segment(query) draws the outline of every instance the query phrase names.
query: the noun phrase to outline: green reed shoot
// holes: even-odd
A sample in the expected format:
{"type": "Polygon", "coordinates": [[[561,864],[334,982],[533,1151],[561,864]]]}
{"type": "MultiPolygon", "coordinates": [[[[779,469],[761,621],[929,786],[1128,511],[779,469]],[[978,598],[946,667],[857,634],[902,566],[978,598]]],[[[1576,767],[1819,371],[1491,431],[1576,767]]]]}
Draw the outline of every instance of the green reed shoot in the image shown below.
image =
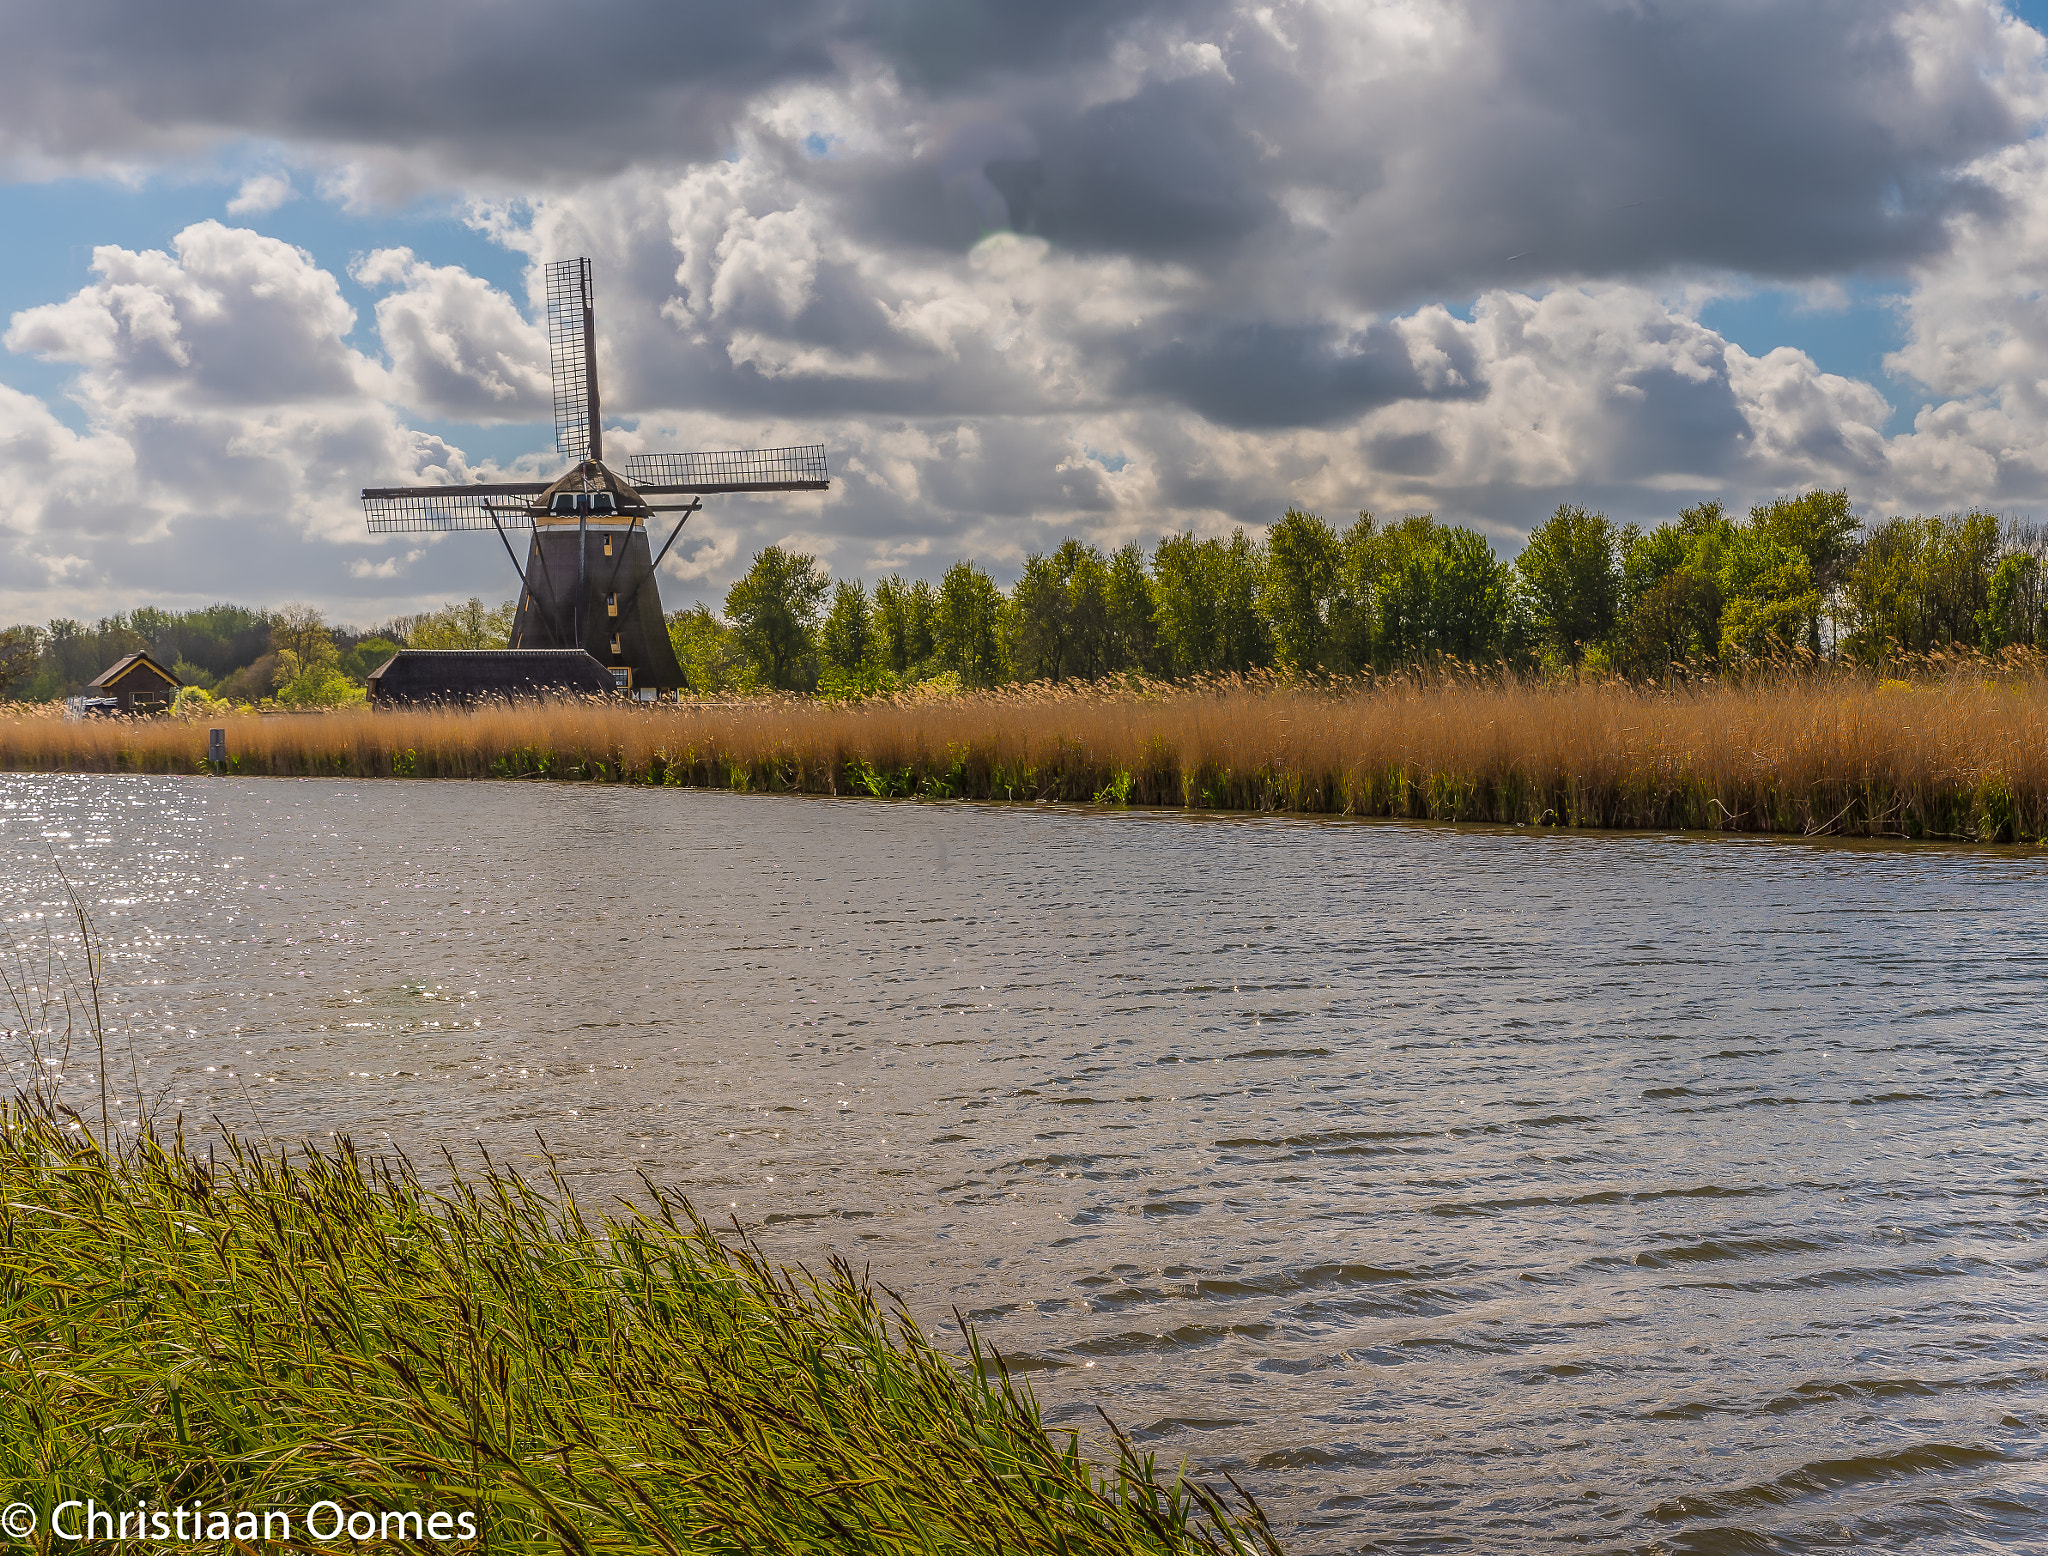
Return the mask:
{"type": "Polygon", "coordinates": [[[66,1499],[289,1509],[304,1547],[299,1511],[325,1499],[347,1508],[471,1508],[489,1551],[837,1553],[1276,1553],[1257,1504],[1165,1476],[1118,1434],[1111,1468],[1092,1467],[1074,1436],[1050,1437],[1032,1399],[971,1336],[973,1366],[958,1366],[840,1260],[818,1279],[776,1268],[743,1239],[718,1236],[679,1197],[648,1184],[645,1205],[591,1220],[551,1170],[545,1188],[491,1165],[431,1190],[404,1161],[368,1160],[347,1144],[286,1156],[233,1139],[217,1167],[154,1133],[111,1150],[52,1101],[25,1098],[0,1110],[0,1492],[43,1509],[66,1499]]]}

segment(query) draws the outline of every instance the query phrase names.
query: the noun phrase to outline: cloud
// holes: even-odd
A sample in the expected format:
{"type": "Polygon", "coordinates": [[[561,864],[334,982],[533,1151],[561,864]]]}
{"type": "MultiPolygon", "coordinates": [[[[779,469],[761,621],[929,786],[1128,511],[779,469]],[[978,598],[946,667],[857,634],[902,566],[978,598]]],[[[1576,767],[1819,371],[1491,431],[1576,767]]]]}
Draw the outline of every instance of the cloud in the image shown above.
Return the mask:
{"type": "Polygon", "coordinates": [[[393,0],[287,15],[241,0],[172,16],[146,0],[79,0],[41,18],[0,61],[0,153],[35,167],[131,164],[259,137],[335,166],[356,197],[396,198],[425,185],[560,191],[593,177],[718,160],[745,134],[772,131],[840,224],[958,252],[995,225],[1038,234],[1064,247],[1162,257],[1271,261],[1283,249],[1334,292],[1373,309],[1542,276],[1599,278],[1698,264],[1797,278],[1931,253],[1955,211],[1992,208],[1995,192],[1958,170],[2022,136],[2041,110],[2040,39],[1991,0],[1749,0],[1711,7],[1656,0],[1291,0],[1259,6],[1214,0],[1069,0],[1020,8],[987,0],[772,0],[746,7],[617,0],[584,21],[590,47],[561,50],[558,12],[536,0],[441,0],[431,26],[393,0]],[[820,159],[803,149],[821,131],[845,152],[820,159]]]}
{"type": "MultiPolygon", "coordinates": [[[[758,545],[797,536],[842,571],[936,570],[968,554],[1004,573],[1069,531],[1110,542],[1265,522],[1291,501],[1335,513],[1431,508],[1514,538],[1558,499],[1652,519],[1704,494],[1740,501],[1813,482],[1845,483],[1866,506],[2048,499],[2048,175],[2043,40],[1991,0],[1443,0],[997,4],[992,0],[767,0],[753,7],[611,3],[589,25],[619,46],[560,53],[556,14],[526,0],[447,0],[427,27],[383,0],[284,21],[240,0],[172,26],[138,0],[80,0],[0,62],[0,154],[42,169],[165,163],[210,146],[273,142],[300,185],[363,214],[429,187],[455,194],[474,227],[530,262],[523,298],[436,259],[428,238],[355,256],[348,275],[374,294],[373,344],[325,257],[215,221],[188,227],[166,251],[99,248],[90,285],[14,317],[7,346],[71,368],[83,434],[29,401],[13,408],[23,470],[55,489],[103,492],[96,522],[136,537],[137,552],[59,546],[32,501],[0,511],[10,551],[71,591],[185,578],[164,548],[260,531],[252,581],[318,563],[338,599],[486,590],[502,559],[460,537],[403,552],[364,537],[354,488],[495,469],[414,424],[546,422],[548,363],[536,319],[540,264],[580,253],[594,258],[611,452],[826,441],[836,485],[824,496],[715,499],[677,542],[670,578],[714,601],[758,545]],[[1699,321],[1715,294],[1781,283],[1817,294],[1870,274],[1898,282],[1903,343],[1887,365],[1927,393],[1904,433],[1884,392],[1788,348],[1743,350],[1699,321]]],[[[254,211],[292,186],[280,173],[246,181],[230,208],[254,211]]],[[[520,469],[555,468],[544,429],[520,469]]]]}
{"type": "Polygon", "coordinates": [[[0,551],[8,580],[0,604],[32,592],[39,577],[91,598],[177,588],[211,599],[264,575],[263,561],[292,555],[303,573],[305,543],[367,547],[357,493],[363,485],[397,480],[474,477],[460,450],[407,427],[392,408],[392,377],[345,341],[355,321],[334,277],[298,248],[256,233],[203,221],[179,233],[169,252],[103,246],[94,253],[95,281],[62,302],[17,312],[4,338],[9,349],[77,368],[71,393],[89,428],[76,434],[30,397],[0,390],[0,551]]]}
{"type": "Polygon", "coordinates": [[[18,312],[4,338],[8,349],[84,368],[78,393],[102,419],[117,420],[143,411],[181,417],[208,407],[280,407],[374,396],[380,387],[373,366],[343,343],[355,320],[334,278],[302,250],[272,238],[206,220],[178,233],[171,252],[102,246],[94,250],[93,269],[99,280],[63,302],[18,312]]]}
{"type": "Polygon", "coordinates": [[[289,178],[275,174],[253,175],[243,181],[236,195],[227,202],[226,209],[229,215],[248,215],[263,214],[275,210],[297,196],[289,178]]]}
{"type": "Polygon", "coordinates": [[[374,250],[353,265],[351,275],[364,286],[400,288],[376,303],[377,332],[392,363],[392,397],[408,410],[428,416],[478,423],[540,421],[552,416],[547,346],[541,329],[524,318],[511,298],[460,268],[424,264],[407,248],[374,250]]]}
{"type": "Polygon", "coordinates": [[[1212,420],[1238,427],[1316,426],[1351,420],[1370,408],[1405,400],[1472,396],[1484,392],[1468,336],[1455,328],[1428,330],[1448,320],[1439,309],[1428,319],[1408,319],[1342,334],[1326,326],[1182,318],[1162,322],[1160,343],[1139,349],[1129,360],[1122,383],[1131,390],[1176,398],[1212,420]]]}

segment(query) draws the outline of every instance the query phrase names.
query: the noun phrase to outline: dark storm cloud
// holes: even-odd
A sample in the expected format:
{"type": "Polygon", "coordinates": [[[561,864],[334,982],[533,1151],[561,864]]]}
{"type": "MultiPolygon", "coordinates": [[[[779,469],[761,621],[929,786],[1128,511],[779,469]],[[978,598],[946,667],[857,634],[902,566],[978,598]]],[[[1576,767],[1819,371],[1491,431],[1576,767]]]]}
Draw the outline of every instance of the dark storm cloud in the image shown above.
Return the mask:
{"type": "Polygon", "coordinates": [[[1012,227],[1077,246],[1151,255],[1180,255],[1234,244],[1279,221],[1281,214],[1261,180],[1264,161],[1229,84],[1205,77],[1160,83],[1044,131],[1045,152],[1031,161],[992,163],[987,174],[1009,201],[1012,227]]]}
{"type": "Polygon", "coordinates": [[[1186,79],[1150,84],[1131,95],[1072,115],[1044,110],[1005,123],[972,119],[953,130],[928,157],[904,163],[877,160],[818,173],[821,185],[841,191],[843,219],[874,237],[957,249],[998,228],[1045,237],[1066,248],[1169,258],[1216,254],[1283,222],[1262,175],[1270,171],[1251,131],[1255,116],[1238,91],[1217,79],[1186,79]]]}
{"type": "Polygon", "coordinates": [[[1187,319],[1168,339],[1135,355],[1124,378],[1127,389],[1177,398],[1219,424],[1250,428],[1329,425],[1354,419],[1373,408],[1407,399],[1474,397],[1483,392],[1474,359],[1467,353],[1455,377],[1435,392],[1415,366],[1404,338],[1385,325],[1346,335],[1322,328],[1251,322],[1220,326],[1187,319]]]}
{"type": "Polygon", "coordinates": [[[1351,302],[1381,310],[1500,286],[1718,267],[1786,280],[1894,265],[1940,248],[1952,215],[1995,208],[1992,192],[1959,172],[1970,159],[2028,134],[2032,111],[1998,80],[2005,44],[1990,16],[1908,0],[1740,0],[1711,6],[1678,0],[1474,0],[1436,15],[1455,43],[1357,80],[1347,70],[1379,63],[1354,29],[1367,10],[1280,9],[1293,36],[1278,39],[1243,8],[1128,24],[1127,39],[1215,45],[1217,67],[1177,79],[1145,79],[1111,101],[1080,101],[1096,85],[1057,73],[1005,85],[1000,120],[967,122],[908,162],[880,156],[814,174],[841,195],[847,225],[906,242],[956,248],[995,226],[1033,233],[1070,248],[1184,259],[1232,279],[1281,251],[1313,266],[1351,302]],[[1290,214],[1282,192],[1301,195],[1313,218],[1290,214]]]}
{"type": "Polygon", "coordinates": [[[256,135],[343,148],[383,148],[430,159],[438,175],[497,174],[538,181],[725,154],[733,114],[752,94],[781,84],[834,77],[848,48],[885,59],[924,90],[963,91],[992,67],[1030,72],[1101,51],[1107,36],[1148,6],[1053,0],[1028,7],[957,0],[749,0],[607,0],[570,7],[533,0],[366,0],[343,6],[308,0],[219,0],[175,7],[148,0],[72,0],[61,6],[11,0],[7,50],[0,52],[0,118],[8,151],[52,158],[147,157],[209,139],[256,135]]]}
{"type": "Polygon", "coordinates": [[[351,147],[384,147],[434,158],[446,173],[600,171],[645,158],[718,155],[734,105],[765,84],[829,73],[832,6],[813,0],[756,0],[747,6],[620,0],[568,9],[527,0],[445,0],[427,5],[381,0],[345,5],[248,0],[171,7],[144,0],[79,0],[50,6],[11,4],[10,47],[0,58],[8,148],[53,156],[150,156],[163,142],[254,135],[351,147]]]}
{"type": "Polygon", "coordinates": [[[1892,263],[1938,246],[1945,217],[1993,198],[1957,170],[1982,151],[2024,137],[2026,114],[1998,84],[2000,39],[1990,14],[1914,0],[1468,0],[1423,18],[1441,36],[1422,49],[1372,7],[1252,6],[1155,0],[1053,0],[1029,6],[961,0],[608,0],[567,10],[535,0],[365,1],[347,6],[251,0],[169,7],[156,0],[15,1],[0,69],[0,144],[22,155],[150,159],[206,140],[260,135],[339,153],[379,150],[413,160],[425,178],[509,177],[536,187],[633,164],[673,165],[725,155],[748,100],[786,83],[844,83],[871,61],[894,72],[906,116],[957,127],[912,149],[809,170],[849,228],[882,230],[899,242],[955,247],[1001,225],[1083,249],[1186,258],[1234,275],[1278,247],[1306,257],[1354,303],[1379,309],[1506,284],[1707,266],[1789,278],[1892,263]],[[1279,195],[1304,192],[1323,214],[1305,225],[1279,195]]]}
{"type": "MultiPolygon", "coordinates": [[[[1454,80],[1407,74],[1360,102],[1355,136],[1316,138],[1303,123],[1286,139],[1335,186],[1357,188],[1360,220],[1339,230],[1351,289],[1381,303],[1551,277],[1645,274],[1675,267],[1714,267],[1790,279],[1891,265],[1941,247],[1948,216],[1996,204],[1988,188],[1958,173],[1968,160],[2029,133],[2029,115],[1993,82],[1994,34],[1973,34],[1968,14],[1874,1],[1552,4],[1503,0],[1474,7],[1481,24],[1454,80]],[[1369,153],[1356,185],[1317,148],[1351,145],[1369,153]],[[1915,42],[1900,36],[1893,23],[1916,9],[1933,25],[1915,42]]],[[[1265,91],[1278,98],[1294,72],[1263,57],[1265,91]]]]}

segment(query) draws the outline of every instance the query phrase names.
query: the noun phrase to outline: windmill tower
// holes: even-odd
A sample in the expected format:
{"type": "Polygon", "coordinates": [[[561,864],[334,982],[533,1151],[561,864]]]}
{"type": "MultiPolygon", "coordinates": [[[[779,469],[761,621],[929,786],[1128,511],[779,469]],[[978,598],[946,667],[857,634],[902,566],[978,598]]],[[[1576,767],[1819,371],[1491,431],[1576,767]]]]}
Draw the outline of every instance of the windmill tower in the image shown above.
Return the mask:
{"type": "Polygon", "coordinates": [[[509,649],[583,649],[608,668],[619,690],[646,698],[687,684],[668,638],[655,572],[704,496],[732,493],[821,490],[829,486],[823,445],[700,453],[629,455],[619,473],[603,460],[590,260],[581,258],[551,263],[546,270],[547,319],[557,451],[572,463],[555,481],[363,489],[362,498],[371,533],[494,529],[522,580],[509,649]],[[679,515],[660,552],[651,551],[648,525],[662,512],[679,515]],[[507,528],[531,529],[522,568],[507,528]]]}

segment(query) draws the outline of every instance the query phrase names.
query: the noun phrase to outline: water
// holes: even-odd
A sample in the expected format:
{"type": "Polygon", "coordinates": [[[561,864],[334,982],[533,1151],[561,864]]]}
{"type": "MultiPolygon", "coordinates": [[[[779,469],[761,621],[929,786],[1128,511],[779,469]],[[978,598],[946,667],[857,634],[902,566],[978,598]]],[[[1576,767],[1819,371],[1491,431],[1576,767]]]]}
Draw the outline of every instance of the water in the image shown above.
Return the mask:
{"type": "MultiPolygon", "coordinates": [[[[61,858],[106,936],[117,1096],[243,1129],[534,1161],[538,1132],[592,1199],[649,1174],[750,1225],[783,1258],[847,1252],[945,1334],[957,1304],[1028,1374],[1055,1421],[1090,1429],[1098,1402],[1169,1461],[1232,1471],[1266,1501],[1292,1552],[2048,1550],[2048,1290],[2044,1290],[2042,859],[2010,853],[1603,836],[501,785],[0,777],[0,908],[23,945],[64,934],[61,858]]],[[[88,1112],[98,1090],[75,1053],[66,1082],[88,1112]]]]}

